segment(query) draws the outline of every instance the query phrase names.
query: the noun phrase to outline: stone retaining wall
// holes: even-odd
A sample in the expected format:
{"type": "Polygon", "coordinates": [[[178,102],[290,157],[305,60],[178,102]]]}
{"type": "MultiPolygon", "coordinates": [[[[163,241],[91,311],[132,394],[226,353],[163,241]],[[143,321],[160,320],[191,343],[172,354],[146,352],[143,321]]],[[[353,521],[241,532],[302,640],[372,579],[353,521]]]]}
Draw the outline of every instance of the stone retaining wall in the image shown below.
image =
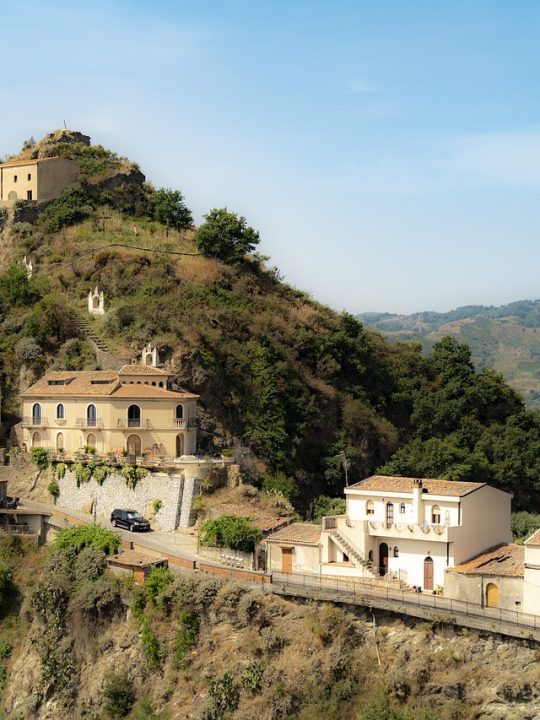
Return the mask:
{"type": "MultiPolygon", "coordinates": [[[[93,479],[87,483],[83,483],[78,489],[74,472],[67,468],[64,477],[57,481],[60,489],[58,504],[65,508],[91,513],[95,512],[97,519],[107,525],[110,520],[110,513],[114,508],[135,509],[151,520],[153,527],[158,530],[171,532],[178,528],[182,510],[182,504],[184,485],[183,473],[172,474],[158,472],[150,473],[141,479],[133,490],[127,487],[125,478],[120,474],[111,474],[101,486],[93,479]],[[162,503],[161,509],[154,515],[152,508],[152,501],[160,499],[162,503]]],[[[184,516],[189,520],[189,510],[184,516]]]]}

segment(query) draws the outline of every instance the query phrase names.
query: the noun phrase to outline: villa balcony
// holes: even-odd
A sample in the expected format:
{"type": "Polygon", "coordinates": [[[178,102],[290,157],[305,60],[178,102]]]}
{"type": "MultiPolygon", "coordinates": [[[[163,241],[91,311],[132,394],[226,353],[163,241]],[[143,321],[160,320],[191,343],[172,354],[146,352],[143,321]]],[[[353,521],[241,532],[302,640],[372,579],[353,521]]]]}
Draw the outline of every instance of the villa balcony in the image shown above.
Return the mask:
{"type": "Polygon", "coordinates": [[[119,419],[117,422],[116,429],[129,430],[136,429],[140,429],[144,430],[154,428],[150,420],[147,420],[130,418],[127,421],[119,419]]]}
{"type": "Polygon", "coordinates": [[[28,417],[24,417],[22,421],[22,428],[41,428],[48,427],[49,423],[48,422],[48,418],[41,416],[32,416],[28,417]]]}
{"type": "Polygon", "coordinates": [[[193,429],[198,427],[198,418],[183,418],[181,419],[173,419],[173,429],[193,429]]]}
{"type": "Polygon", "coordinates": [[[76,427],[83,429],[96,429],[100,430],[104,427],[102,419],[96,418],[76,418],[76,427]]]}

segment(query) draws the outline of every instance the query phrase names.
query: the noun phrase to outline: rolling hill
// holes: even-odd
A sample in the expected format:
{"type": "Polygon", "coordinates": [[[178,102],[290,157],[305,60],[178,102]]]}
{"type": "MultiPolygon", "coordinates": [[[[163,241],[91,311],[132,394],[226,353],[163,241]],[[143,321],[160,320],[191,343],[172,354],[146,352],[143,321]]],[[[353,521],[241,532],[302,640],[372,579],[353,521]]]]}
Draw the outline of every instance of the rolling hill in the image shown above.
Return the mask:
{"type": "Polygon", "coordinates": [[[540,300],[523,300],[500,306],[465,306],[446,313],[424,312],[408,315],[384,313],[365,313],[357,316],[366,326],[379,331],[389,340],[397,342],[404,341],[419,341],[427,352],[436,342],[445,336],[451,336],[469,345],[475,365],[479,368],[492,367],[502,372],[507,381],[523,398],[529,407],[540,409],[540,300]]]}

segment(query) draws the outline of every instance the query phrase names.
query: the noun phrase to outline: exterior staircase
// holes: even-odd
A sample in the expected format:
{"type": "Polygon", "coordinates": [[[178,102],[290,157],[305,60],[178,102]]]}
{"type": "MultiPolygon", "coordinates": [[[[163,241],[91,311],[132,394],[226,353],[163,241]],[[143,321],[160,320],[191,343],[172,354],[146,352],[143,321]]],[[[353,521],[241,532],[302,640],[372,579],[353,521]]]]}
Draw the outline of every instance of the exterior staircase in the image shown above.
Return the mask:
{"type": "Polygon", "coordinates": [[[75,325],[82,336],[89,340],[101,351],[111,353],[111,350],[104,340],[98,336],[92,328],[88,319],[83,317],[79,312],[72,310],[71,314],[75,325]]]}
{"type": "Polygon", "coordinates": [[[373,564],[370,560],[366,560],[360,551],[353,546],[350,540],[345,538],[339,531],[334,530],[330,533],[330,537],[355,566],[363,568],[368,576],[377,577],[377,573],[373,564]]]}

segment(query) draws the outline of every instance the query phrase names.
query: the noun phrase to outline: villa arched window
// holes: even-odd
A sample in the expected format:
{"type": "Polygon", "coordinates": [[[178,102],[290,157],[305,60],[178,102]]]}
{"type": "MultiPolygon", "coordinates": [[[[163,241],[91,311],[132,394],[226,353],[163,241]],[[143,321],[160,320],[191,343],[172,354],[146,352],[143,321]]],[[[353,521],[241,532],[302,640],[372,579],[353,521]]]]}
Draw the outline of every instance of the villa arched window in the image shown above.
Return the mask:
{"type": "Polygon", "coordinates": [[[395,546],[393,552],[394,558],[398,558],[399,556],[399,550],[397,546],[395,546]]]}
{"type": "Polygon", "coordinates": [[[60,402],[57,406],[56,411],[56,419],[59,420],[63,420],[65,417],[65,409],[63,404],[61,403],[60,402]]]}
{"type": "Polygon", "coordinates": [[[56,437],[56,450],[61,453],[64,449],[64,434],[61,432],[59,432],[56,437]]]}
{"type": "Polygon", "coordinates": [[[370,500],[366,502],[366,514],[369,515],[374,515],[375,511],[374,501],[370,500]]]}
{"type": "Polygon", "coordinates": [[[176,406],[176,419],[182,419],[184,416],[184,410],[183,405],[180,404],[176,406]]]}
{"type": "Polygon", "coordinates": [[[440,524],[441,520],[441,514],[440,507],[437,505],[433,505],[432,508],[432,523],[435,524],[440,524]]]}
{"type": "Polygon", "coordinates": [[[406,508],[405,503],[401,503],[400,506],[400,514],[405,514],[406,510],[406,508]]]}
{"type": "Polygon", "coordinates": [[[95,404],[90,404],[87,408],[87,427],[96,427],[97,423],[97,412],[95,404]]]}
{"type": "Polygon", "coordinates": [[[41,423],[41,406],[39,403],[35,403],[32,408],[32,424],[36,425],[40,425],[41,423]]]}
{"type": "Polygon", "coordinates": [[[140,427],[141,423],[141,411],[139,406],[135,405],[130,405],[128,408],[128,427],[140,427]]]}

